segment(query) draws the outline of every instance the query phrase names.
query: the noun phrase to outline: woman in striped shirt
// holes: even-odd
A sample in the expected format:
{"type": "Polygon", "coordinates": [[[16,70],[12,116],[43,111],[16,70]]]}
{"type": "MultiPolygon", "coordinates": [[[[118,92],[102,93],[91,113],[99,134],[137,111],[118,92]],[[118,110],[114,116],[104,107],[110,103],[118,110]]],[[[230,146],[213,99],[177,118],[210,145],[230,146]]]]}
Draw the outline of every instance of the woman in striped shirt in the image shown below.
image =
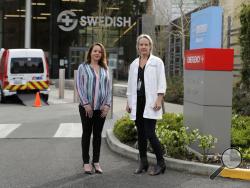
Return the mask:
{"type": "Polygon", "coordinates": [[[79,66],[77,73],[76,85],[80,100],[79,109],[82,125],[83,132],[82,135],[82,156],[84,165],[83,165],[85,173],[92,174],[92,168],[97,173],[103,173],[99,163],[101,142],[101,137],[103,126],[111,104],[111,90],[106,57],[106,52],[104,46],[100,43],[94,43],[90,48],[87,55],[87,61],[79,66]],[[90,139],[93,131],[93,151],[92,166],[89,162],[89,153],[90,139]]]}

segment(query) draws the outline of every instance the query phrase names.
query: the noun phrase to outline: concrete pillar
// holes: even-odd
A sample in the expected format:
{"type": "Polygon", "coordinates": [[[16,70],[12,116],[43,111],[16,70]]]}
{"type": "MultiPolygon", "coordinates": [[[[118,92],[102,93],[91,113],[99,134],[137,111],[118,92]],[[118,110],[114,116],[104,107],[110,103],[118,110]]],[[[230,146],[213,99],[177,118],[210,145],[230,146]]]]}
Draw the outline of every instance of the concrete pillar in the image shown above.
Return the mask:
{"type": "Polygon", "coordinates": [[[25,20],[25,43],[24,48],[31,48],[31,29],[32,13],[32,0],[26,0],[26,5],[25,20]]]}
{"type": "Polygon", "coordinates": [[[146,14],[145,13],[142,17],[142,33],[144,33],[148,34],[152,36],[154,33],[155,20],[154,16],[146,14]]]}
{"type": "Polygon", "coordinates": [[[77,74],[77,70],[74,70],[74,103],[79,103],[79,99],[80,101],[79,96],[77,90],[76,84],[77,74]]]}
{"type": "Polygon", "coordinates": [[[59,99],[64,99],[64,95],[65,81],[65,69],[59,69],[59,99]]]}
{"type": "Polygon", "coordinates": [[[153,1],[151,0],[147,0],[147,10],[146,11],[148,15],[152,15],[153,13],[153,1]]]}
{"type": "Polygon", "coordinates": [[[155,19],[154,15],[152,15],[144,14],[142,17],[142,33],[150,35],[152,38],[154,42],[156,40],[154,40],[155,38],[155,19]]]}
{"type": "MultiPolygon", "coordinates": [[[[185,63],[184,86],[184,125],[189,127],[192,129],[199,129],[200,134],[209,134],[218,139],[218,143],[215,144],[215,148],[209,152],[216,153],[221,153],[225,150],[230,147],[231,135],[232,102],[232,85],[233,49],[204,48],[200,49],[190,50],[185,52],[185,63]]],[[[201,152],[201,150],[195,143],[192,148],[201,152]]]]}
{"type": "Polygon", "coordinates": [[[111,106],[109,111],[107,115],[107,119],[113,119],[113,69],[109,69],[109,75],[111,87],[111,106]]]}

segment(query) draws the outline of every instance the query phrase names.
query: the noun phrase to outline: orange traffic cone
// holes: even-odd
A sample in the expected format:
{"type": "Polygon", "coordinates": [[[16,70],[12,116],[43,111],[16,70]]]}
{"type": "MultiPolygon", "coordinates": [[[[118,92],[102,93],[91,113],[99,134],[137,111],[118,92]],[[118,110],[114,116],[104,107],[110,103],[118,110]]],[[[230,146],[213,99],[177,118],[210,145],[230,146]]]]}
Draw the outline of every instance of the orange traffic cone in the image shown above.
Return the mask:
{"type": "Polygon", "coordinates": [[[39,92],[37,92],[35,98],[35,100],[33,106],[36,107],[41,107],[42,106],[41,103],[40,96],[39,92]]]}

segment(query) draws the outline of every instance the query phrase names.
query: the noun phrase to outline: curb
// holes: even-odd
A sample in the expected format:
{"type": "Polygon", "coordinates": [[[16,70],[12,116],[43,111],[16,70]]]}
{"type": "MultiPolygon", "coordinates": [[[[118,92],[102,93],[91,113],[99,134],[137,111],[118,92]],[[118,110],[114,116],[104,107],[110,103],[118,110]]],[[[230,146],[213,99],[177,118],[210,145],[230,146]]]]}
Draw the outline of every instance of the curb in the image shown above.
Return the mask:
{"type": "MultiPolygon", "coordinates": [[[[195,174],[210,176],[215,170],[216,170],[221,166],[201,163],[197,162],[187,161],[176,159],[165,157],[164,157],[166,164],[167,168],[174,169],[172,170],[184,171],[195,174]]],[[[131,159],[138,160],[139,153],[138,150],[131,147],[122,143],[114,136],[113,131],[112,129],[107,129],[106,134],[106,140],[110,149],[114,152],[115,152],[125,157],[127,157],[131,159]]],[[[250,170],[246,169],[229,169],[225,168],[220,174],[221,177],[230,178],[240,179],[245,180],[250,180],[250,170]]],[[[148,159],[150,163],[155,163],[155,155],[150,153],[147,153],[148,159]]]]}
{"type": "Polygon", "coordinates": [[[220,176],[228,178],[240,179],[245,180],[250,180],[250,170],[248,169],[239,169],[241,168],[231,169],[225,168],[220,174],[220,176]]]}
{"type": "MultiPolygon", "coordinates": [[[[195,174],[207,175],[208,176],[214,172],[214,171],[220,167],[220,166],[206,164],[188,161],[181,160],[170,158],[164,157],[166,164],[167,168],[168,168],[180,171],[186,171],[195,174]]],[[[106,136],[107,143],[111,150],[123,156],[136,160],[138,160],[138,156],[139,154],[138,150],[135,149],[131,147],[120,142],[114,135],[112,130],[111,129],[107,129],[106,136]]],[[[148,159],[150,163],[155,163],[155,155],[150,153],[148,153],[148,159]]]]}

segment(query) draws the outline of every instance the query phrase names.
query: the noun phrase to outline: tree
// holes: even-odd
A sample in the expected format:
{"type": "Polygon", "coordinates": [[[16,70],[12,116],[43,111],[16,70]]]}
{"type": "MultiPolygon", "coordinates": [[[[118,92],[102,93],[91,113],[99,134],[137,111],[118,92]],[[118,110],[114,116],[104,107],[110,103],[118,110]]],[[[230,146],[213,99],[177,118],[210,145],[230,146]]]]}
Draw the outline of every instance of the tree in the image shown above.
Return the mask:
{"type": "MultiPolygon", "coordinates": [[[[98,11],[97,13],[99,17],[105,15],[105,16],[109,16],[113,14],[115,14],[113,13],[118,10],[115,9],[112,9],[116,7],[116,4],[112,1],[108,1],[98,0],[98,11]],[[107,9],[109,8],[107,7],[111,8],[111,9],[107,9]]],[[[110,28],[109,27],[99,26],[99,27],[95,29],[97,29],[97,35],[96,40],[99,41],[103,41],[101,42],[105,45],[103,46],[107,46],[108,42],[108,36],[110,28]]]]}
{"type": "Polygon", "coordinates": [[[186,40],[187,36],[189,39],[190,31],[189,33],[190,27],[190,23],[191,21],[190,16],[190,12],[196,10],[194,11],[198,11],[206,7],[213,5],[218,4],[218,0],[175,0],[173,1],[180,13],[180,17],[178,22],[177,23],[171,22],[171,26],[172,25],[176,28],[177,28],[176,32],[178,33],[181,39],[182,45],[182,59],[184,59],[184,53],[187,48],[186,45],[187,41],[186,40]]]}
{"type": "Polygon", "coordinates": [[[250,90],[250,4],[248,5],[243,4],[242,7],[240,14],[240,21],[241,25],[240,32],[240,39],[241,53],[241,57],[243,65],[242,68],[241,72],[242,76],[241,81],[242,87],[248,91],[250,90]]]}
{"type": "MultiPolygon", "coordinates": [[[[144,13],[144,9],[143,7],[138,0],[118,0],[120,1],[114,0],[97,0],[98,2],[98,8],[96,12],[95,11],[95,15],[102,16],[116,16],[131,17],[132,22],[137,19],[138,15],[144,13]]],[[[109,39],[108,35],[117,35],[119,39],[120,32],[121,33],[123,33],[122,28],[116,28],[116,29],[111,27],[100,26],[96,28],[95,27],[97,37],[97,41],[102,41],[102,42],[105,46],[108,45],[112,44],[112,41],[108,40],[109,39]]]]}
{"type": "Polygon", "coordinates": [[[240,13],[240,22],[241,24],[239,42],[240,40],[241,52],[242,65],[241,76],[241,82],[237,83],[233,93],[233,108],[234,112],[241,115],[245,115],[249,116],[250,114],[250,4],[247,5],[243,4],[240,13]]]}
{"type": "MultiPolygon", "coordinates": [[[[186,46],[187,42],[187,38],[189,38],[190,20],[190,12],[194,10],[196,10],[196,11],[205,7],[213,5],[218,3],[218,0],[171,0],[170,7],[164,12],[162,12],[162,19],[166,19],[168,23],[168,27],[157,27],[156,29],[157,35],[161,36],[163,35],[169,37],[173,35],[181,39],[182,57],[183,60],[184,58],[184,52],[187,48],[186,46]]],[[[152,0],[153,2],[154,7],[155,11],[162,10],[158,7],[162,5],[156,2],[159,0],[152,0]]],[[[157,41],[156,40],[156,50],[157,48],[161,55],[161,51],[162,47],[161,48],[162,43],[157,41]]],[[[158,41],[162,41],[162,37],[158,37],[158,41]]]]}

